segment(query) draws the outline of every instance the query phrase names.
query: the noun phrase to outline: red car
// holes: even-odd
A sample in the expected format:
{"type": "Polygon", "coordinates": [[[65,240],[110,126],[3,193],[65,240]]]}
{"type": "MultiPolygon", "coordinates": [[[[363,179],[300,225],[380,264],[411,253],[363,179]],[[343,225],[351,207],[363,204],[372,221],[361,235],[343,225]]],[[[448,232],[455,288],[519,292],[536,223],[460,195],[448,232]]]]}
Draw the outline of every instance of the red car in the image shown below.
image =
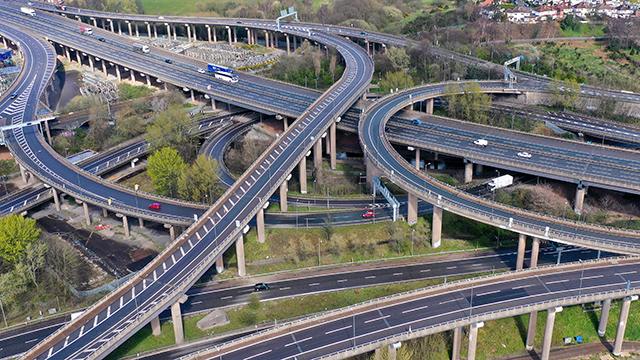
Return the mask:
{"type": "Polygon", "coordinates": [[[375,216],[375,214],[373,210],[371,208],[364,213],[362,214],[362,218],[366,218],[364,219],[370,218],[374,218],[375,216]]]}
{"type": "Polygon", "coordinates": [[[155,203],[151,203],[148,207],[148,209],[156,211],[159,211],[161,208],[161,204],[157,202],[153,202],[155,203]]]}

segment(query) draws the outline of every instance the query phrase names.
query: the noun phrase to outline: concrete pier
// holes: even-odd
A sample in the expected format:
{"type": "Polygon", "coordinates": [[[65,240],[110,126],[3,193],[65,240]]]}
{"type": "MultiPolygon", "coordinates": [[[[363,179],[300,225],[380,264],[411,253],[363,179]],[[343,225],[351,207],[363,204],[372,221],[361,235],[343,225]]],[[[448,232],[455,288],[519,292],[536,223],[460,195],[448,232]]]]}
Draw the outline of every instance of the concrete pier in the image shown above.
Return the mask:
{"type": "Polygon", "coordinates": [[[443,210],[440,206],[433,205],[433,209],[432,230],[431,228],[432,234],[432,238],[431,245],[433,248],[437,248],[441,246],[442,223],[443,210]]]}
{"type": "Polygon", "coordinates": [[[244,243],[243,234],[239,235],[237,241],[235,242],[236,248],[236,252],[238,271],[238,276],[242,277],[246,276],[246,268],[244,248],[244,243]]]}
{"type": "Polygon", "coordinates": [[[562,311],[563,307],[556,307],[547,310],[547,318],[546,322],[541,355],[541,360],[549,360],[549,357],[553,335],[553,331],[556,314],[562,311]]]}
{"type": "Polygon", "coordinates": [[[484,326],[484,322],[478,322],[480,323],[475,323],[470,325],[469,335],[468,350],[467,360],[475,360],[477,344],[478,330],[480,328],[484,326]]]}

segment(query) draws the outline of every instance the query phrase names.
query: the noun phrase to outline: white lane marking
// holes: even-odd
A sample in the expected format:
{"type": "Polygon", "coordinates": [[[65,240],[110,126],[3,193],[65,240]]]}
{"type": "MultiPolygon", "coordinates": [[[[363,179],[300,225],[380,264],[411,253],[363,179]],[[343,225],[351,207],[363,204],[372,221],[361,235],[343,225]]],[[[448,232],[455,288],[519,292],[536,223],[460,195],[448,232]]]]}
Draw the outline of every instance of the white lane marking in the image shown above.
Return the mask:
{"type": "Polygon", "coordinates": [[[425,305],[425,306],[418,307],[407,310],[406,310],[402,312],[403,314],[412,312],[421,310],[429,307],[429,305],[425,305]]]}
{"type": "Polygon", "coordinates": [[[399,276],[403,274],[402,272],[396,272],[398,273],[394,273],[391,275],[395,276],[399,276]]]}
{"type": "Polygon", "coordinates": [[[441,304],[445,304],[458,301],[458,299],[454,299],[450,300],[438,303],[440,304],[443,305],[441,304]]]}
{"type": "Polygon", "coordinates": [[[222,297],[219,299],[224,300],[225,300],[233,298],[233,296],[224,296],[226,297],[222,297]]]}
{"type": "Polygon", "coordinates": [[[365,279],[374,279],[377,277],[375,276],[366,276],[365,279]]]}
{"type": "Polygon", "coordinates": [[[445,268],[448,270],[455,269],[458,267],[456,266],[450,266],[445,268]]]}
{"type": "Polygon", "coordinates": [[[352,327],[353,326],[350,325],[340,328],[332,330],[325,332],[325,335],[328,335],[339,331],[348,329],[352,327]]]}
{"type": "Polygon", "coordinates": [[[193,301],[195,302],[191,302],[191,305],[201,304],[203,302],[201,301],[193,301]]]}
{"type": "Polygon", "coordinates": [[[429,272],[432,270],[430,269],[424,269],[419,271],[421,272],[419,273],[424,273],[429,272]]]}
{"type": "Polygon", "coordinates": [[[602,275],[598,275],[586,277],[582,277],[582,280],[586,280],[591,279],[601,278],[605,276],[601,274],[602,275]]]}
{"type": "Polygon", "coordinates": [[[365,321],[364,323],[368,323],[376,321],[385,319],[389,317],[390,317],[390,315],[386,315],[384,316],[383,316],[376,318],[365,321]]]}
{"type": "Polygon", "coordinates": [[[317,286],[321,284],[318,283],[312,283],[307,286],[317,286]]]}
{"type": "Polygon", "coordinates": [[[279,288],[279,290],[288,290],[292,288],[290,287],[281,287],[283,288],[279,288]]]}
{"type": "Polygon", "coordinates": [[[339,283],[340,283],[348,281],[347,279],[341,279],[336,281],[338,282],[339,283]]]}
{"type": "Polygon", "coordinates": [[[625,275],[634,274],[637,272],[635,271],[627,271],[629,272],[624,272],[616,273],[614,274],[618,276],[625,275]]]}
{"type": "Polygon", "coordinates": [[[498,293],[502,291],[500,290],[494,290],[496,291],[492,291],[478,294],[474,295],[477,297],[478,296],[482,296],[498,293]]]}
{"type": "Polygon", "coordinates": [[[267,350],[258,354],[254,355],[244,358],[244,360],[247,360],[252,359],[258,357],[259,357],[268,353],[272,352],[272,350],[270,349],[268,350],[267,350]]]}
{"type": "Polygon", "coordinates": [[[312,337],[308,337],[297,341],[295,341],[291,343],[286,344],[285,347],[287,347],[301,343],[305,341],[307,341],[311,339],[312,339],[312,337]]]}
{"type": "Polygon", "coordinates": [[[25,344],[38,341],[39,339],[36,338],[36,339],[29,340],[24,342],[25,344]]]}
{"type": "Polygon", "coordinates": [[[569,280],[567,279],[565,280],[561,280],[546,282],[547,285],[560,283],[569,282],[569,280]]]}
{"type": "Polygon", "coordinates": [[[535,286],[532,284],[527,284],[529,285],[524,285],[513,287],[511,288],[514,290],[526,288],[535,286]]]}

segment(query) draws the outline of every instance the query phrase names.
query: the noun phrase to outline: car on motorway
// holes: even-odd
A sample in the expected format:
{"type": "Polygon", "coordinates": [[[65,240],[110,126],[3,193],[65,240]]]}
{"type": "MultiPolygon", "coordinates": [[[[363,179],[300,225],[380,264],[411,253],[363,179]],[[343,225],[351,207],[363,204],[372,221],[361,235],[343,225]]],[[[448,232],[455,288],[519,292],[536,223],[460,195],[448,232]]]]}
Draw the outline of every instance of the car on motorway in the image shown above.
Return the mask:
{"type": "Polygon", "coordinates": [[[422,123],[423,122],[419,119],[413,119],[412,122],[413,125],[421,125],[422,123]]]}
{"type": "Polygon", "coordinates": [[[372,209],[368,209],[367,211],[362,214],[362,218],[366,219],[375,218],[375,213],[372,209]]]}
{"type": "Polygon", "coordinates": [[[158,211],[161,209],[161,204],[157,202],[152,202],[148,207],[149,210],[158,211]]]}
{"type": "Polygon", "coordinates": [[[164,20],[165,19],[164,16],[159,16],[158,19],[160,20],[164,20]]]}
{"type": "Polygon", "coordinates": [[[266,283],[258,283],[254,285],[254,290],[255,292],[266,291],[270,289],[270,286],[266,283]]]}
{"type": "Polygon", "coordinates": [[[17,92],[13,92],[13,94],[12,92],[9,98],[11,99],[15,99],[18,95],[18,94],[17,92]]]}
{"type": "Polygon", "coordinates": [[[523,152],[518,152],[517,154],[518,156],[523,158],[527,158],[527,159],[532,157],[532,154],[531,154],[527,152],[521,151],[523,152]]]}
{"type": "Polygon", "coordinates": [[[173,60],[169,59],[165,59],[164,61],[166,62],[164,63],[173,64],[173,60]]]}
{"type": "Polygon", "coordinates": [[[237,24],[242,24],[242,21],[236,21],[237,24]]]}
{"type": "Polygon", "coordinates": [[[198,68],[198,73],[203,74],[207,73],[206,72],[206,70],[201,68],[198,68]]]}
{"type": "Polygon", "coordinates": [[[361,30],[360,35],[365,36],[367,35],[367,32],[363,31],[362,32],[361,30]]]}
{"type": "Polygon", "coordinates": [[[106,42],[106,39],[105,38],[101,36],[97,36],[97,40],[101,42],[106,42]]]}
{"type": "Polygon", "coordinates": [[[485,147],[488,145],[488,141],[485,139],[476,139],[473,143],[476,145],[480,146],[485,147]]]}

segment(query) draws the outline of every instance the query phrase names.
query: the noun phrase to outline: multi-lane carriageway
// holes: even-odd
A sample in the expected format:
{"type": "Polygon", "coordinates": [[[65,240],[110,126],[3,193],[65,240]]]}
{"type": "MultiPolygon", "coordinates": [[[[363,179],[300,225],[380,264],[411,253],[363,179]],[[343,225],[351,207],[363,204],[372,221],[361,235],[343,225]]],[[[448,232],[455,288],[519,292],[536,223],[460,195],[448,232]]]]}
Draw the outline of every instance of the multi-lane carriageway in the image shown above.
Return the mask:
{"type": "MultiPolygon", "coordinates": [[[[84,344],[84,350],[90,349],[93,355],[99,340],[104,340],[97,350],[113,347],[124,338],[123,333],[142,326],[161,309],[174,302],[184,290],[184,286],[195,279],[194,274],[186,274],[183,268],[177,269],[176,263],[195,261],[200,263],[199,270],[212,263],[214,256],[201,250],[213,247],[218,251],[230,245],[241,232],[243,223],[247,222],[261,206],[260,198],[265,199],[288,175],[299,159],[292,160],[291,154],[283,154],[292,147],[305,151],[293,151],[302,157],[325,130],[338,113],[343,113],[362,93],[370,76],[371,64],[369,59],[348,42],[318,33],[311,37],[331,46],[336,46],[345,59],[347,67],[345,75],[329,93],[324,95],[315,104],[316,109],[306,113],[280,140],[269,149],[274,153],[266,153],[245,175],[245,184],[241,180],[209,211],[170,248],[165,252],[140,276],[87,312],[76,323],[85,321],[85,327],[76,325],[66,332],[56,333],[48,342],[58,344],[52,347],[39,346],[36,350],[46,355],[56,350],[56,355],[69,352],[76,353],[84,344]],[[268,177],[250,177],[255,174],[259,175],[266,171],[270,173],[268,177]],[[94,338],[95,332],[111,327],[111,332],[102,332],[94,338]],[[216,231],[222,224],[226,225],[220,233],[216,231]],[[159,278],[168,279],[172,284],[164,283],[159,278]],[[238,224],[234,220],[239,218],[245,219],[238,224]],[[125,308],[136,314],[124,313],[125,308]],[[330,108],[335,104],[339,105],[337,109],[330,108]],[[278,166],[271,172],[274,163],[278,166]],[[291,138],[291,134],[299,135],[291,138]],[[217,215],[218,221],[213,220],[217,215]],[[279,180],[273,182],[274,177],[279,180]]],[[[295,29],[300,35],[305,37],[305,32],[295,29]]]]}
{"type": "MultiPolygon", "coordinates": [[[[369,57],[356,45],[348,41],[319,33],[311,36],[312,39],[337,49],[343,57],[346,67],[343,77],[328,91],[319,98],[265,153],[225,195],[177,240],[174,244],[155,259],[140,275],[84,313],[70,325],[55,334],[27,355],[29,357],[83,358],[105,354],[127,338],[129,334],[143,326],[161,311],[177,301],[188,288],[210,265],[215,258],[241,235],[245,225],[263,205],[261,199],[266,199],[275,191],[310,148],[319,139],[339,113],[346,111],[366,90],[373,70],[373,65],[369,57]]],[[[309,35],[305,31],[287,28],[284,30],[304,36],[309,35]]]]}

